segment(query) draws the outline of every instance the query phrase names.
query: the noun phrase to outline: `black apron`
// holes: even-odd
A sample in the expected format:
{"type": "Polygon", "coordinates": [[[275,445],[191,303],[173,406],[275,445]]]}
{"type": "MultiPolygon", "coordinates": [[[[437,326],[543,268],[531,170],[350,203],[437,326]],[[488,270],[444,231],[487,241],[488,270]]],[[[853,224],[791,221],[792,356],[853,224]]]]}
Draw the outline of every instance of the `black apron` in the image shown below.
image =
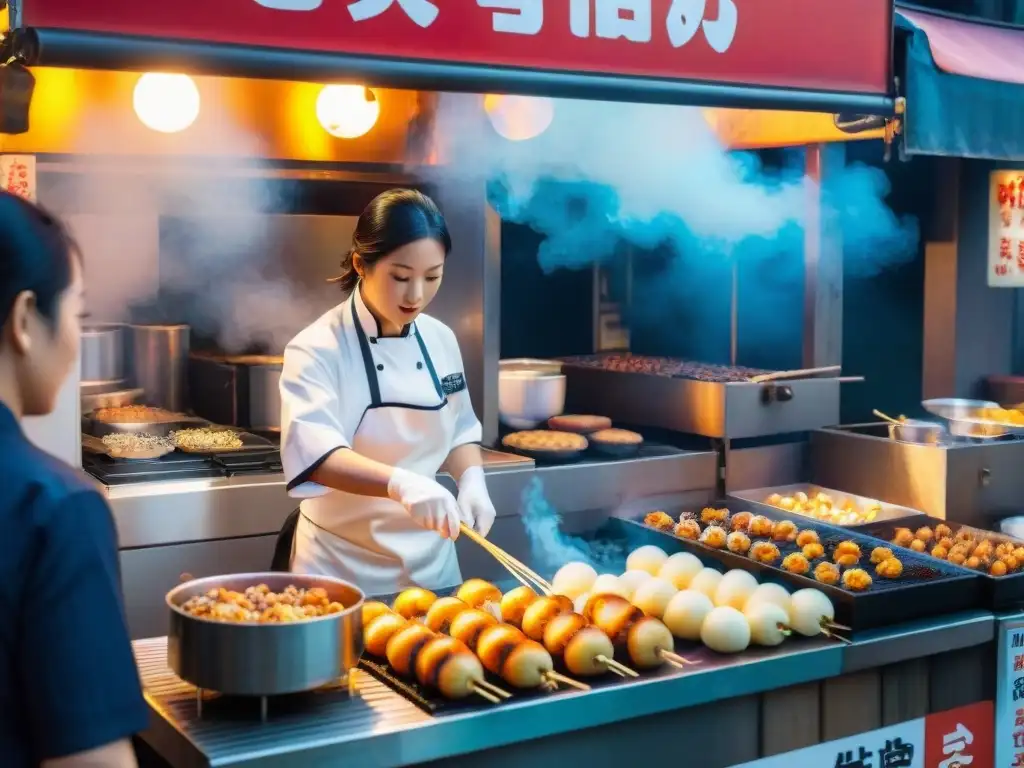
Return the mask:
{"type": "Polygon", "coordinates": [[[301,512],[298,507],[287,517],[277,537],[271,565],[271,572],[289,572],[292,552],[297,528],[301,512]]]}

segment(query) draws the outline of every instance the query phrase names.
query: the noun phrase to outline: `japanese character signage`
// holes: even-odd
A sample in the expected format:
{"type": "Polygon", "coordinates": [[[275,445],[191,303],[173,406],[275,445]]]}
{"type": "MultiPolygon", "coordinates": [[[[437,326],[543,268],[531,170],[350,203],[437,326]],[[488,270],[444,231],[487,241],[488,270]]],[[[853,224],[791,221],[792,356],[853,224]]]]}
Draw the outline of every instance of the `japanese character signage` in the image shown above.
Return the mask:
{"type": "Polygon", "coordinates": [[[0,177],[3,181],[3,190],[18,195],[28,200],[35,202],[36,198],[36,158],[32,155],[24,155],[2,154],[0,158],[0,177]]]}
{"type": "Polygon", "coordinates": [[[744,764],[737,768],[794,768],[798,766],[813,766],[823,768],[969,768],[986,768],[993,765],[993,702],[983,702],[877,730],[744,764]]]}
{"type": "Polygon", "coordinates": [[[24,0],[23,22],[26,26],[77,30],[360,55],[565,72],[638,76],[884,96],[889,93],[893,0],[555,0],[208,0],[186,4],[132,0],[24,0]]]}
{"type": "Polygon", "coordinates": [[[1003,621],[998,628],[999,635],[997,690],[995,719],[996,759],[995,765],[1001,768],[1016,768],[1024,765],[1024,621],[1003,621]]]}
{"type": "Polygon", "coordinates": [[[1024,171],[994,171],[990,181],[988,284],[992,287],[1024,287],[1024,171]]]}

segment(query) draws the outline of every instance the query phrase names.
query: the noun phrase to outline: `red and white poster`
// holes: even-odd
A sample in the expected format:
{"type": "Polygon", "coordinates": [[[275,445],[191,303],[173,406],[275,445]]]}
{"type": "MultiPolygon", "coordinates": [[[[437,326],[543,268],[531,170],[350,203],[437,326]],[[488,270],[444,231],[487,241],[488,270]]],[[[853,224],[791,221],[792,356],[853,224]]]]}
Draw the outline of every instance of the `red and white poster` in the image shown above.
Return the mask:
{"type": "Polygon", "coordinates": [[[993,702],[982,702],[850,737],[743,764],[740,768],[877,768],[987,768],[994,765],[993,742],[993,702]]]}
{"type": "Polygon", "coordinates": [[[18,195],[32,202],[36,202],[36,159],[34,155],[0,154],[0,177],[5,191],[18,195]]]}
{"type": "Polygon", "coordinates": [[[1001,768],[1019,768],[1024,766],[1024,621],[1003,620],[997,627],[998,653],[996,709],[995,713],[996,767],[1001,768]]]}
{"type": "Polygon", "coordinates": [[[861,94],[887,94],[890,88],[893,0],[204,0],[190,3],[132,0],[23,0],[22,25],[321,52],[609,75],[624,75],[861,94]]]}
{"type": "Polygon", "coordinates": [[[1024,171],[993,171],[990,177],[989,231],[988,248],[988,286],[993,287],[1024,287],[1024,171]]]}

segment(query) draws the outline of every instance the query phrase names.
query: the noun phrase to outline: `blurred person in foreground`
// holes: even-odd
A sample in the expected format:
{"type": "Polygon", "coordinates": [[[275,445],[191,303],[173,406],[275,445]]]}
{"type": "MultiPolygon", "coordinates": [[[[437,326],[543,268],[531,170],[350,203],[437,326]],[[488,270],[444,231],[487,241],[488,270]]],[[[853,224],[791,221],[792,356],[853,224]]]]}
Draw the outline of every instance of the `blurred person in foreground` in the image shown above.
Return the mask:
{"type": "Polygon", "coordinates": [[[31,203],[0,191],[0,490],[0,735],[0,765],[6,767],[82,768],[133,767],[137,763],[129,738],[146,727],[148,718],[123,610],[116,534],[113,519],[103,497],[80,473],[29,443],[21,429],[22,418],[50,413],[68,374],[77,361],[83,305],[82,267],[79,254],[59,221],[31,203]]]}

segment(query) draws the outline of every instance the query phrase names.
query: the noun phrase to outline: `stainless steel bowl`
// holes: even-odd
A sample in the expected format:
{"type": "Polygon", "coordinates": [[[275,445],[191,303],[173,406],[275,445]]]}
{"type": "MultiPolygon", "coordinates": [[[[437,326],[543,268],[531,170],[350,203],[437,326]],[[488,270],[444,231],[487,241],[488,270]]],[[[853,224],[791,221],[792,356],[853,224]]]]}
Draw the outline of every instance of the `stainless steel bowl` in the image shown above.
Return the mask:
{"type": "Polygon", "coordinates": [[[169,592],[166,599],[170,612],[170,629],[168,637],[168,665],[179,677],[201,689],[232,695],[267,696],[308,691],[333,682],[345,682],[349,672],[357,663],[363,649],[361,609],[365,597],[361,590],[346,582],[328,577],[281,573],[251,573],[211,577],[185,582],[169,592]],[[346,606],[344,612],[298,622],[276,624],[230,623],[195,617],[184,612],[180,607],[190,598],[218,587],[239,591],[258,584],[266,584],[274,591],[283,591],[289,584],[304,588],[323,587],[332,599],[346,606]]]}
{"type": "Polygon", "coordinates": [[[982,415],[986,409],[999,409],[999,404],[993,401],[952,398],[925,400],[921,406],[930,413],[946,420],[951,434],[960,437],[979,438],[984,439],[1001,437],[1007,434],[1021,432],[1022,428],[993,422],[982,415]]]}
{"type": "Polygon", "coordinates": [[[915,419],[906,419],[900,424],[888,424],[890,439],[903,442],[922,444],[936,444],[940,442],[946,430],[943,424],[915,419]]]}

